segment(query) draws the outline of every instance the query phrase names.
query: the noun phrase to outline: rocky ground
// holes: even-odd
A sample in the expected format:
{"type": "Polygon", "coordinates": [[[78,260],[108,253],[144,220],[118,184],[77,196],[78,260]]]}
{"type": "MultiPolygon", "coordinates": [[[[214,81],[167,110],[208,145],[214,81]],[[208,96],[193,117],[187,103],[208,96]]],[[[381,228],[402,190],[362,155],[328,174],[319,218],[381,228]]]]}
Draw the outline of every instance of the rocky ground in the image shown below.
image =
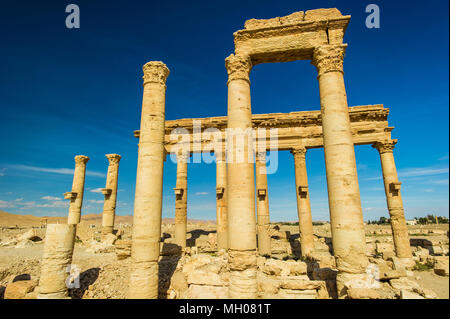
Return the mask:
{"type": "MultiPolygon", "coordinates": [[[[365,284],[347,287],[347,298],[433,298],[449,298],[448,225],[408,226],[416,265],[407,269],[395,256],[390,226],[366,225],[367,254],[373,267],[362,280],[365,284]],[[368,284],[372,289],[366,289],[368,284]]],[[[316,237],[314,254],[309,260],[300,259],[300,246],[298,240],[298,226],[290,225],[272,224],[272,258],[258,257],[258,292],[260,298],[280,298],[323,299],[336,297],[336,267],[332,251],[331,236],[329,224],[313,226],[316,237]]],[[[171,221],[166,220],[162,228],[163,232],[160,263],[160,298],[226,298],[228,285],[227,256],[224,251],[217,252],[216,244],[215,223],[197,222],[188,224],[188,247],[184,255],[180,256],[178,247],[173,243],[174,227],[171,221]]],[[[117,224],[117,235],[108,237],[106,241],[100,241],[100,219],[84,218],[78,227],[72,265],[72,270],[80,282],[79,288],[70,289],[70,297],[75,298],[126,298],[130,264],[131,224],[125,219],[117,224]]],[[[22,227],[19,222],[0,227],[0,298],[35,298],[45,237],[45,227],[41,227],[39,218],[33,223],[26,222],[22,227]]]]}

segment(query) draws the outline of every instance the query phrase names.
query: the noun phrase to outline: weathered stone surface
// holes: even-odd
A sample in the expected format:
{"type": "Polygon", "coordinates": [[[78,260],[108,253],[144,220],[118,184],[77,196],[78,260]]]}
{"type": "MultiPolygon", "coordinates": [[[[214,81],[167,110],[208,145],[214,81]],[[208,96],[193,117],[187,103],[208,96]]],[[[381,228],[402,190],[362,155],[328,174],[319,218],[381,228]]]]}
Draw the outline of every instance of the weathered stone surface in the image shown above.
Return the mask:
{"type": "Polygon", "coordinates": [[[267,259],[264,264],[261,270],[265,273],[269,275],[284,276],[288,276],[289,274],[293,275],[297,275],[306,274],[307,270],[307,266],[306,263],[300,261],[294,262],[296,261],[282,261],[274,259],[267,259]]]}
{"type": "Polygon", "coordinates": [[[38,284],[37,280],[28,280],[24,281],[18,281],[8,284],[4,293],[4,299],[23,299],[28,293],[33,291],[38,284]]]}
{"type": "Polygon", "coordinates": [[[434,267],[434,273],[440,276],[449,276],[449,256],[437,256],[433,259],[435,260],[434,267]]]}
{"type": "Polygon", "coordinates": [[[347,297],[350,299],[379,299],[381,298],[379,294],[373,289],[367,288],[358,288],[350,287],[347,291],[347,297]]]}
{"type": "Polygon", "coordinates": [[[227,299],[228,297],[228,287],[210,286],[200,285],[196,285],[192,284],[191,286],[190,284],[187,294],[187,298],[190,299],[227,299]]]}
{"type": "Polygon", "coordinates": [[[411,291],[407,289],[402,289],[401,291],[400,298],[403,299],[424,299],[424,297],[417,293],[411,291]]]}
{"type": "Polygon", "coordinates": [[[331,19],[343,17],[341,13],[338,9],[334,8],[326,8],[324,9],[318,9],[310,10],[306,11],[304,18],[305,21],[313,21],[331,19]]]}

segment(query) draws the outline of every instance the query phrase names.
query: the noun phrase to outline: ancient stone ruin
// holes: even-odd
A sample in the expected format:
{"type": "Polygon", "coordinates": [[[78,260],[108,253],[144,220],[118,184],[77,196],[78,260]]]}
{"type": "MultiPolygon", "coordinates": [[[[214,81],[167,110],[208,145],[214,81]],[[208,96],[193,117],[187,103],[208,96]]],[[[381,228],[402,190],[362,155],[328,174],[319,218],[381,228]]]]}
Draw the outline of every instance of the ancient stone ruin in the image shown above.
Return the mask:
{"type": "MultiPolygon", "coordinates": [[[[347,45],[342,41],[351,16],[341,14],[337,9],[317,9],[271,19],[252,19],[245,22],[244,29],[234,33],[235,51],[224,60],[228,75],[228,116],[196,119],[165,120],[165,91],[169,70],[163,62],[153,61],[143,65],[143,98],[140,130],[134,132],[139,144],[132,238],[117,241],[115,250],[120,260],[131,256],[128,298],[161,298],[161,280],[158,267],[166,267],[163,256],[173,256],[173,272],[165,282],[165,298],[362,298],[433,297],[432,293],[424,290],[408,277],[409,269],[415,265],[410,244],[393,152],[397,140],[391,137],[392,130],[387,121],[389,110],[382,105],[348,106],[344,81],[343,61],[347,45]],[[321,110],[270,114],[252,114],[251,108],[249,75],[253,66],[262,63],[284,62],[309,59],[316,68],[320,92],[321,110]],[[354,145],[371,145],[379,152],[395,251],[388,259],[377,259],[367,247],[355,160],[354,145]],[[277,258],[272,239],[275,235],[290,243],[289,235],[270,224],[266,153],[270,151],[289,151],[293,154],[299,227],[299,243],[297,259],[284,260],[277,258]],[[211,240],[205,254],[187,245],[187,168],[191,155],[206,151],[214,152],[216,165],[217,237],[211,240]],[[313,230],[306,164],[307,151],[313,148],[324,148],[330,214],[331,242],[319,241],[313,230]],[[168,154],[175,154],[177,159],[177,175],[175,191],[175,239],[169,244],[161,230],[163,173],[164,162],[168,154]],[[195,123],[200,123],[200,130],[217,129],[215,134],[196,136],[195,123]],[[332,254],[317,250],[318,245],[331,247],[332,254]],[[264,136],[255,136],[252,132],[265,128],[264,136]],[[173,130],[178,130],[178,140],[173,139],[173,130]],[[276,149],[272,147],[273,139],[277,141],[276,149]]],[[[77,225],[80,221],[87,156],[77,156],[73,187],[65,196],[70,202],[68,225],[48,225],[38,298],[67,298],[67,289],[63,282],[62,269],[70,264],[77,225]]],[[[101,238],[113,235],[120,155],[110,154],[106,187],[102,190],[105,197],[101,238]]]]}

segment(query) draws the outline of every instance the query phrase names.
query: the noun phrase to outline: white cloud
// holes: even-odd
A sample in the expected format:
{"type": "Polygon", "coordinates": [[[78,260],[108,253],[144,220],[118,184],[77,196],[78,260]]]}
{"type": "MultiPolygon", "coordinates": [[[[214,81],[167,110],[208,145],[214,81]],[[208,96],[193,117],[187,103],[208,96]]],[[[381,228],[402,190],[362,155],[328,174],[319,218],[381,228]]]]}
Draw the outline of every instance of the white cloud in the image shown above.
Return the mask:
{"type": "Polygon", "coordinates": [[[105,202],[102,200],[88,200],[88,202],[98,204],[102,204],[105,202]]]}
{"type": "Polygon", "coordinates": [[[17,207],[14,204],[8,201],[0,200],[0,208],[12,208],[17,207]]]}
{"type": "Polygon", "coordinates": [[[40,199],[42,199],[50,201],[59,201],[63,199],[59,197],[49,196],[45,196],[40,199]]]}
{"type": "Polygon", "coordinates": [[[198,192],[194,194],[197,196],[201,196],[210,194],[207,192],[198,192]]]}
{"type": "Polygon", "coordinates": [[[102,193],[102,188],[97,188],[90,190],[90,192],[95,193],[102,193]]]}
{"type": "Polygon", "coordinates": [[[438,175],[442,174],[449,173],[449,169],[448,167],[446,168],[410,168],[402,170],[400,170],[398,174],[400,178],[401,177],[412,177],[423,176],[438,175]]]}
{"type": "Polygon", "coordinates": [[[13,201],[18,202],[24,201],[23,200],[23,198],[18,198],[13,201]]]}
{"type": "MultiPolygon", "coordinates": [[[[74,171],[74,169],[64,168],[48,168],[25,165],[14,164],[16,165],[8,165],[8,168],[18,170],[33,171],[38,172],[51,173],[67,175],[73,175],[74,171]]],[[[105,174],[99,172],[87,170],[86,173],[87,176],[100,177],[105,177],[105,174]]]]}
{"type": "Polygon", "coordinates": [[[449,154],[446,155],[441,157],[437,160],[443,161],[446,160],[449,160],[449,154]]]}
{"type": "Polygon", "coordinates": [[[2,168],[1,170],[0,168],[0,176],[4,176],[5,174],[4,173],[6,170],[6,168],[2,168]]]}

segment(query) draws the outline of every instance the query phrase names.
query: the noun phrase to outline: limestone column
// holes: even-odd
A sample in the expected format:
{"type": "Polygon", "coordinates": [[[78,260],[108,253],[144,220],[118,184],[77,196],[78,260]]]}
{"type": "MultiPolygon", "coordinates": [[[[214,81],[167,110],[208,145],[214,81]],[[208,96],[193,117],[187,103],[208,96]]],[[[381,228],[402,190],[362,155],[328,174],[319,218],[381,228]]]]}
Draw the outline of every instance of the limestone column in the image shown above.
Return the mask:
{"type": "Polygon", "coordinates": [[[322,124],[329,204],[333,248],[339,273],[356,274],[364,273],[368,263],[365,253],[365,238],[363,216],[362,212],[356,166],[355,154],[351,130],[346,93],[343,74],[343,61],[346,45],[325,45],[315,48],[312,62],[317,68],[320,93],[322,124]]]}
{"type": "Polygon", "coordinates": [[[76,232],[76,225],[72,224],[48,224],[47,227],[44,248],[43,257],[41,265],[41,273],[38,288],[38,299],[64,299],[69,298],[68,291],[67,280],[69,276],[68,267],[71,265],[74,245],[76,232]]]}
{"type": "Polygon", "coordinates": [[[117,199],[118,179],[119,162],[121,158],[121,156],[117,154],[107,154],[106,156],[109,162],[109,164],[105,188],[102,191],[105,197],[104,202],[104,206],[102,216],[102,235],[104,236],[113,232],[115,216],[116,203],[117,199]]]}
{"type": "Polygon", "coordinates": [[[257,223],[258,245],[258,251],[260,255],[271,255],[271,239],[269,231],[270,223],[267,176],[266,159],[266,151],[258,151],[256,154],[255,168],[256,170],[255,176],[256,174],[257,204],[257,223]]]}
{"type": "Polygon", "coordinates": [[[227,230],[228,232],[227,221],[227,176],[226,157],[225,152],[221,150],[222,151],[216,151],[216,212],[217,234],[217,250],[228,248],[227,230]]]}
{"type": "Polygon", "coordinates": [[[187,164],[189,156],[188,154],[178,154],[177,157],[177,171],[176,188],[174,188],[176,200],[175,203],[175,240],[176,244],[180,246],[183,251],[186,246],[187,222],[187,164]]]}
{"type": "Polygon", "coordinates": [[[228,74],[227,153],[227,174],[228,192],[227,196],[228,216],[228,264],[230,271],[229,298],[238,298],[251,299],[257,297],[256,262],[256,229],[255,206],[255,194],[253,152],[253,141],[251,137],[252,122],[251,115],[250,87],[249,74],[252,66],[250,56],[231,55],[225,61],[228,74]],[[252,160],[248,160],[251,153],[252,160]]]}
{"type": "Polygon", "coordinates": [[[86,164],[89,160],[89,157],[81,155],[77,155],[75,158],[75,167],[73,180],[72,191],[64,194],[65,199],[69,199],[70,201],[68,220],[68,224],[79,224],[81,217],[81,210],[82,206],[84,189],[86,168],[86,164]]]}
{"type": "Polygon", "coordinates": [[[165,102],[166,80],[169,74],[169,70],[163,62],[153,61],[143,65],[143,73],[144,86],[141,121],[135,196],[133,224],[131,260],[132,264],[129,291],[128,297],[142,299],[158,297],[158,262],[160,250],[162,203],[163,169],[163,165],[165,157],[164,141],[165,127],[165,102]]]}
{"type": "Polygon", "coordinates": [[[402,199],[400,189],[401,183],[398,179],[393,153],[394,147],[398,140],[385,140],[387,141],[377,142],[372,146],[379,151],[380,156],[387,203],[391,221],[391,225],[395,248],[397,257],[411,259],[412,255],[406,222],[404,212],[402,199]]]}
{"type": "Polygon", "coordinates": [[[300,237],[299,239],[301,247],[301,254],[304,258],[310,255],[314,248],[314,236],[310,203],[309,191],[305,156],[307,150],[303,146],[290,151],[294,157],[296,193],[299,224],[299,231],[300,237]]]}

